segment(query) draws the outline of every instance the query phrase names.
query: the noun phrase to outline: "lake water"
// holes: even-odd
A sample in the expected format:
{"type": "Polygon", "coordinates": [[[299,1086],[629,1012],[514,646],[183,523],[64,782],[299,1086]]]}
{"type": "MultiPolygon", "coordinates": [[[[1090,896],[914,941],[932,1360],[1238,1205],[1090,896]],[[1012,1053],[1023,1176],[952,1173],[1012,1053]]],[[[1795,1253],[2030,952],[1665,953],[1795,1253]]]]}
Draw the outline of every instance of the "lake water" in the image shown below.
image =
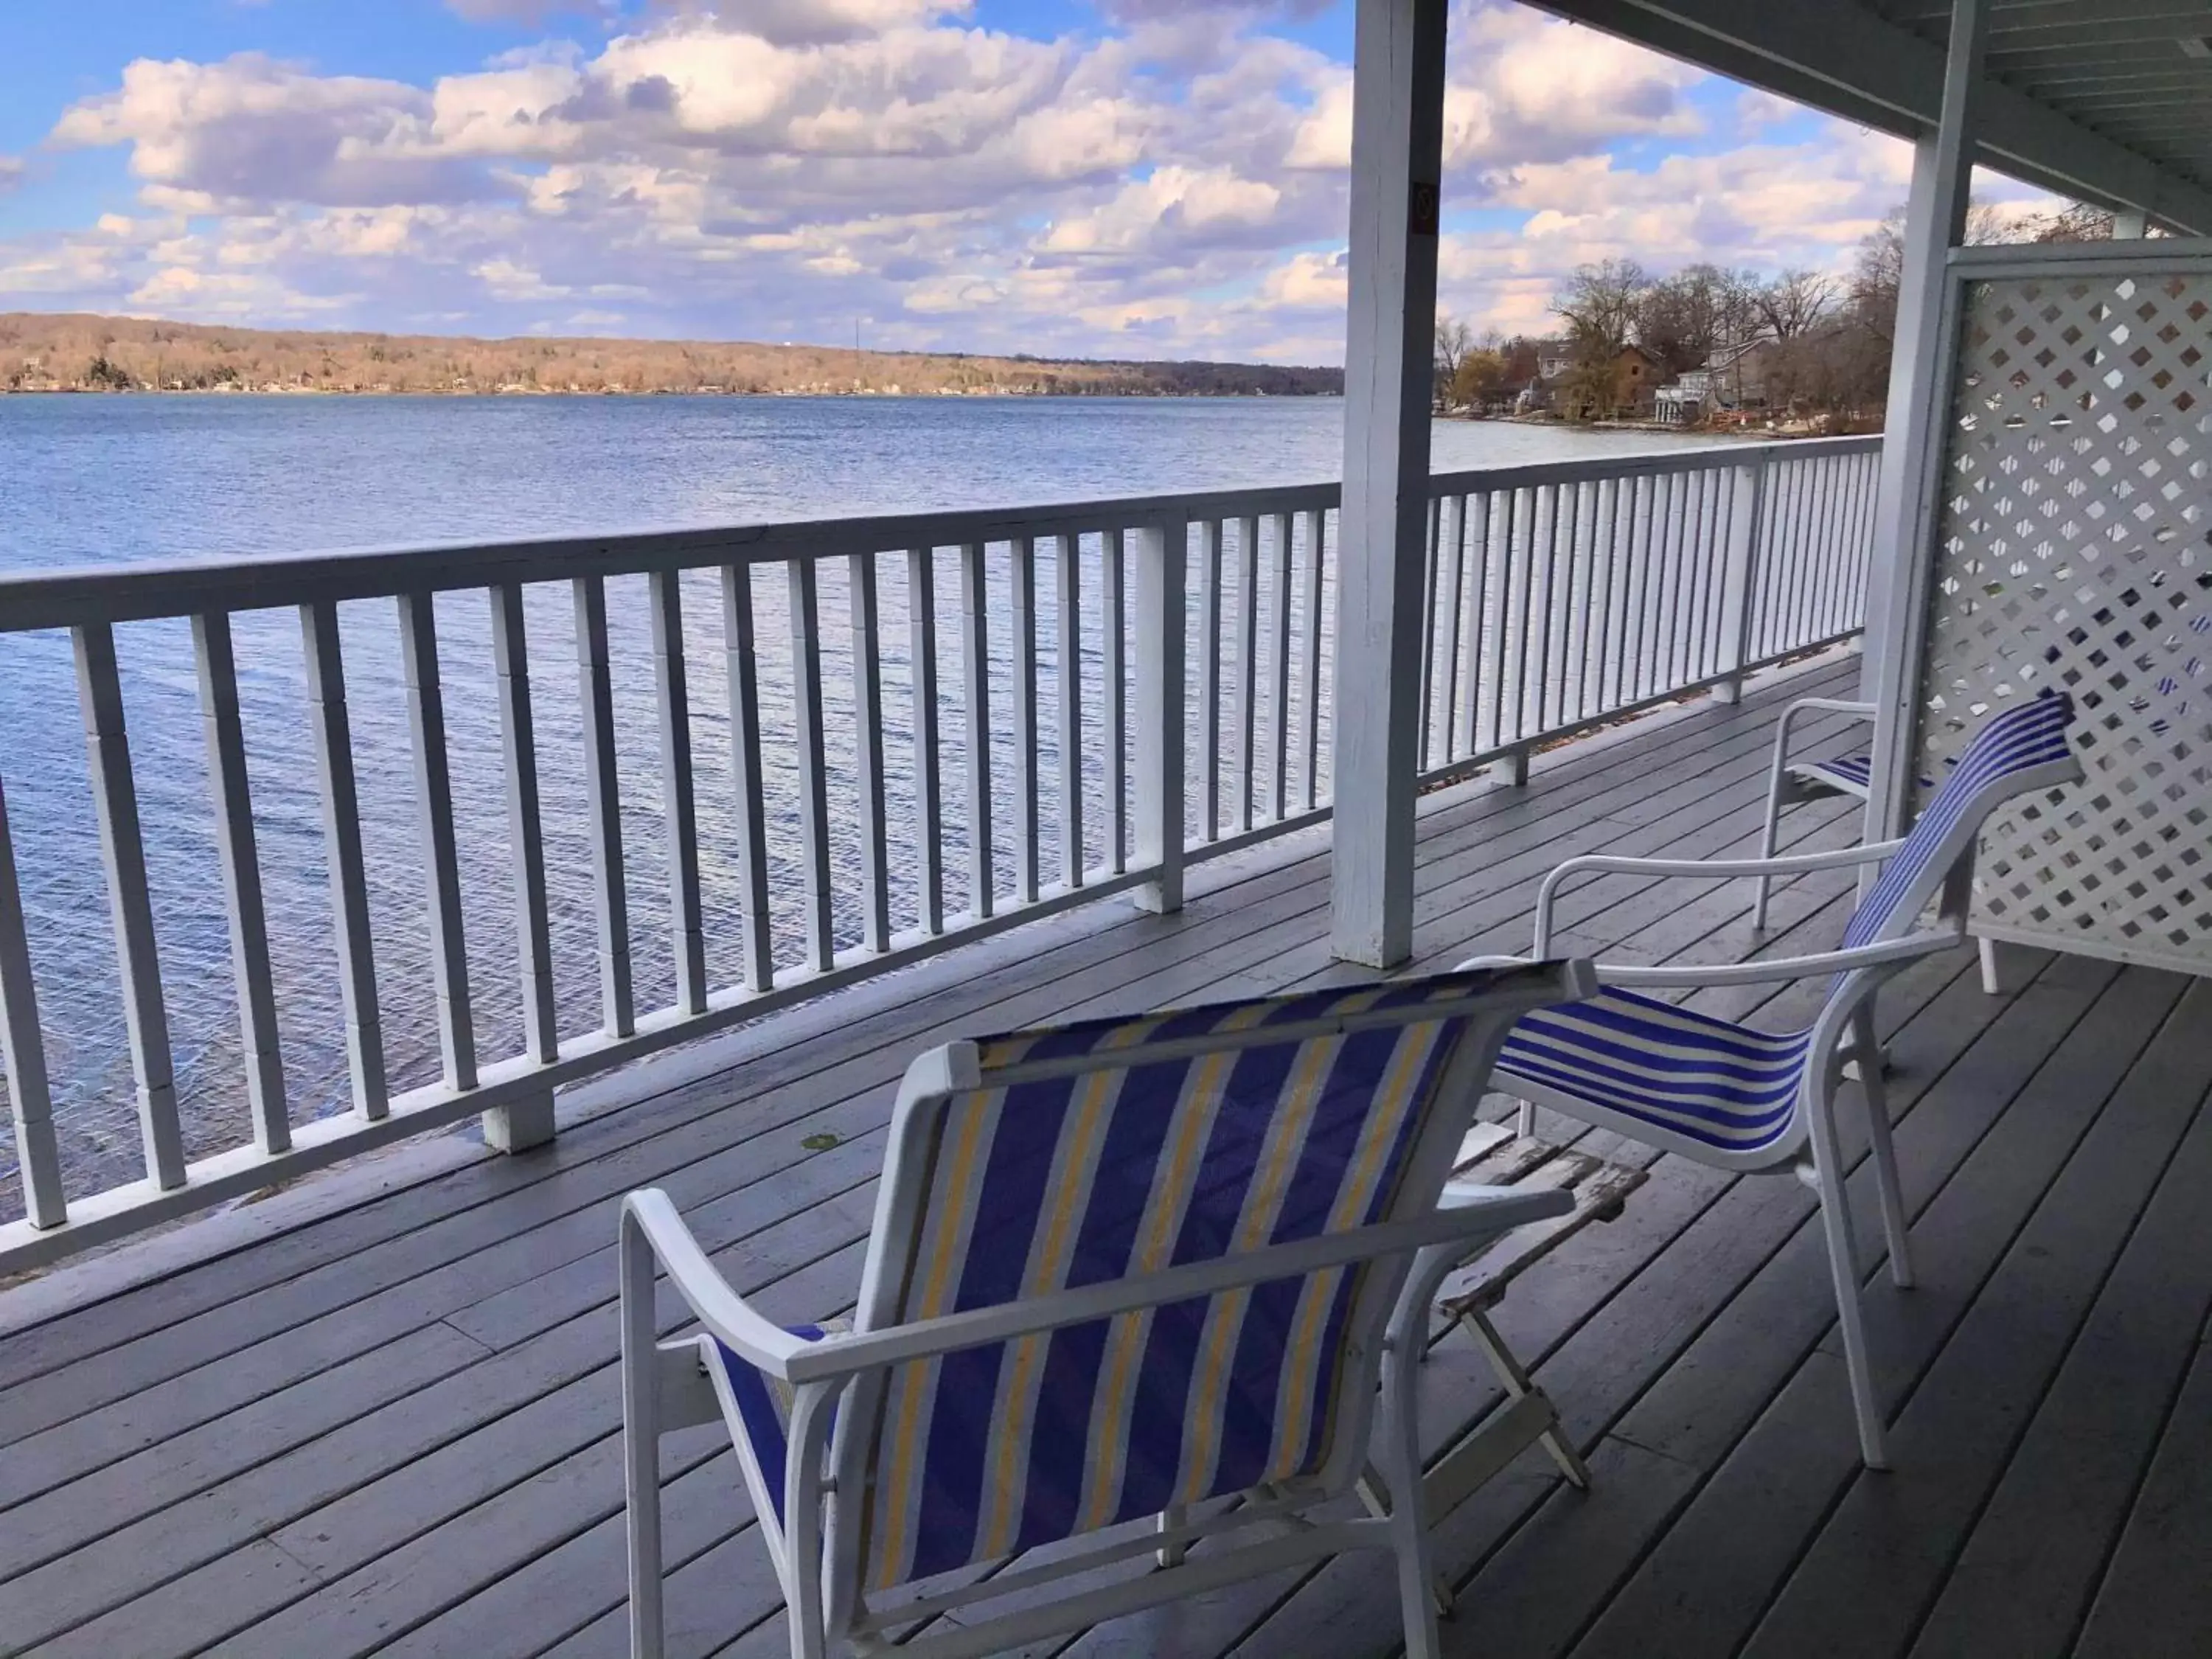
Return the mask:
{"type": "MultiPolygon", "coordinates": [[[[1033,502],[1328,479],[1341,468],[1340,400],[482,398],[0,397],[0,572],[135,561],[1033,502]]],[[[140,1172],[131,1073],[67,640],[0,634],[0,752],[70,1192],[88,1193],[140,1172]]],[[[189,631],[181,622],[117,629],[187,1148],[196,1156],[250,1139],[189,631]]],[[[295,1122],[346,1105],[325,876],[296,623],[261,611],[238,618],[238,654],[285,1066],[295,1122]]],[[[437,1051],[396,640],[388,606],[347,606],[345,640],[388,1065],[394,1091],[435,1079],[437,1051]]],[[[438,602],[482,1058],[519,1048],[520,997],[483,600],[457,593],[438,602]]],[[[563,1031],[595,1024],[597,989],[568,595],[532,589],[529,615],[563,1031]]],[[[641,1009],[665,1003],[672,988],[642,582],[611,582],[623,815],[641,1009]]],[[[727,741],[711,577],[685,583],[713,984],[734,982],[736,878],[726,855],[727,741]]],[[[1671,447],[1677,439],[1456,421],[1435,428],[1434,465],[1443,471],[1671,447]]],[[[789,939],[801,926],[787,804],[797,788],[787,705],[765,706],[776,934],[789,939]]],[[[835,650],[825,662],[833,766],[851,751],[849,672],[835,650]]],[[[0,1218],[20,1214],[9,1145],[0,1151],[0,1218]]],[[[824,636],[842,626],[841,579],[824,573],[824,636]]],[[[939,568],[939,617],[958,614],[950,560],[939,568]]],[[[884,635],[902,636],[903,599],[886,592],[884,635]]],[[[847,824],[836,836],[841,877],[853,850],[847,824]]],[[[958,643],[940,640],[951,695],[958,643]]],[[[957,830],[947,838],[946,868],[959,869],[957,830]]],[[[763,637],[782,621],[769,594],[763,637]]],[[[904,667],[886,656],[887,691],[904,667]]]]}

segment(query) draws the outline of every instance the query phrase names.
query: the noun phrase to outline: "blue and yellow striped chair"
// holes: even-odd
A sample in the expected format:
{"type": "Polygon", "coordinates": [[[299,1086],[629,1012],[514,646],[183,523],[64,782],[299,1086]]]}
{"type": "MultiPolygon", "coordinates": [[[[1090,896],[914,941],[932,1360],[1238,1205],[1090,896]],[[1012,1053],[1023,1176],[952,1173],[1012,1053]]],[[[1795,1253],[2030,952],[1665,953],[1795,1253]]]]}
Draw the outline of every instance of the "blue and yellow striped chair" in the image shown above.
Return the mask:
{"type": "Polygon", "coordinates": [[[662,1652],[658,1443],[663,1432],[719,1416],[727,1425],[788,1608],[794,1656],[873,1651],[918,1623],[902,1653],[977,1656],[1345,1551],[1375,1548],[1395,1555],[1409,1655],[1431,1659],[1437,1647],[1422,1504],[1400,1502],[1379,1517],[1340,1503],[1371,1462],[1394,1492],[1421,1492],[1413,1379],[1428,1322],[1410,1277],[1424,1250],[1462,1255],[1514,1225],[1565,1210],[1564,1194],[1472,1191],[1438,1200],[1500,1041],[1516,1018],[1595,990],[1585,963],[1537,963],[1015,1033],[939,1048],[915,1061],[902,1086],[852,1329],[780,1328],[748,1307],[707,1261],[663,1194],[645,1190],[625,1200],[621,1233],[633,1645],[641,1657],[662,1652]],[[703,1332],[662,1343],[653,1312],[656,1269],[665,1270],[703,1332]]]}
{"type": "MultiPolygon", "coordinates": [[[[1846,1060],[1854,1060],[1869,1109],[1869,1145],[1894,1281],[1912,1283],[1907,1232],[1876,1046],[1873,1000],[1881,984],[1917,959],[1962,944],[1977,837],[1988,814],[2010,798],[2080,781],[2083,772],[2067,740],[2074,708],[2066,696],[2050,692],[2003,709],[1977,732],[1905,838],[1829,853],[1749,860],[1660,860],[1592,854],[1558,866],[1539,890],[1534,956],[1551,952],[1553,908],[1563,883],[1577,875],[1615,872],[1729,879],[1878,863],[1881,868],[1832,952],[1712,966],[1633,967],[1599,963],[1600,995],[1528,1016],[1510,1035],[1494,1070],[1494,1087],[1522,1099],[1523,1133],[1536,1105],[1722,1169],[1750,1171],[1799,1170],[1819,1193],[1863,1456],[1870,1468],[1886,1465],[1885,1435],[1865,1347],[1850,1206],[1836,1199],[1843,1167],[1832,1106],[1846,1060]],[[1812,1025],[1792,1033],[1765,1033],[1642,994],[1638,988],[1755,983],[1823,976],[1832,983],[1812,1025]],[[1922,927],[1923,911],[1940,899],[1936,924],[1922,927]]],[[[1478,958],[1462,966],[1501,965],[1510,958],[1478,958]]]]}

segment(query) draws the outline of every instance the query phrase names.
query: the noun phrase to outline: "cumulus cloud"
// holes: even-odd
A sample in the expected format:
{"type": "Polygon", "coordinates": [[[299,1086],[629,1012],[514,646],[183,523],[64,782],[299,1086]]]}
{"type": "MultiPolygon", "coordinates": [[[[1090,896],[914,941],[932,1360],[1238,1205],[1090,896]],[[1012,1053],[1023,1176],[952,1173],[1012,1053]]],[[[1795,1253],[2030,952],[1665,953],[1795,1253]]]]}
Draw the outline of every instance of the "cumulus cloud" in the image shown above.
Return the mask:
{"type": "MultiPolygon", "coordinates": [[[[1086,27],[1042,39],[979,24],[970,0],[650,0],[620,9],[597,0],[447,0],[474,21],[544,30],[539,44],[419,83],[325,71],[263,56],[130,63],[115,86],[60,112],[50,146],[122,149],[140,190],[137,211],[79,231],[0,242],[0,301],[11,293],[173,314],[519,331],[533,327],[777,338],[846,338],[856,317],[883,345],[1331,359],[1341,354],[1350,68],[1284,27],[1316,8],[1305,0],[1107,0],[1086,27]]],[[[1700,98],[1695,71],[1499,0],[1461,0],[1449,59],[1443,303],[1480,321],[1537,326],[1555,282],[1579,260],[1626,252],[1661,268],[1689,258],[1830,264],[1902,192],[1902,148],[1833,125],[1814,143],[1771,142],[1779,112],[1753,99],[1700,98]],[[1621,159],[1694,137],[1696,152],[1636,172],[1621,159]]]]}

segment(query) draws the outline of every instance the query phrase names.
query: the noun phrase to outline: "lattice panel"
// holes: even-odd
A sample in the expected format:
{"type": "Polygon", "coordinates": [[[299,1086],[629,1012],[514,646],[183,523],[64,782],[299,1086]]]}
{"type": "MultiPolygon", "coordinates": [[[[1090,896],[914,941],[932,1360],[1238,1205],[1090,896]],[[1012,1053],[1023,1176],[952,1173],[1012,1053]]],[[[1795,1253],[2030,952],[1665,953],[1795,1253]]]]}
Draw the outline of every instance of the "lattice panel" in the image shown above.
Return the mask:
{"type": "Polygon", "coordinates": [[[2212,975],[2212,268],[2186,276],[2125,276],[2114,270],[1973,283],[1966,290],[1921,706],[1922,772],[1934,777],[1991,708],[2051,685],[2070,690],[2079,708],[2075,738],[2088,774],[2083,786],[2020,805],[1992,821],[1984,836],[1973,915],[1978,933],[2212,975]]]}

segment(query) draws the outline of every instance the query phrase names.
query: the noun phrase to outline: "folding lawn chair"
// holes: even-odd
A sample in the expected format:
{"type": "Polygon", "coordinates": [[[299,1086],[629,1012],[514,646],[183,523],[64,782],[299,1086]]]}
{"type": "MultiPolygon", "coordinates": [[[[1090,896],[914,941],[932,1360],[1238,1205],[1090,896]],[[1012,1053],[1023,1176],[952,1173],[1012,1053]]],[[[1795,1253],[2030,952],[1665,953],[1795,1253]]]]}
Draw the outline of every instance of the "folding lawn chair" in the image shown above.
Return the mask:
{"type": "Polygon", "coordinates": [[[941,1659],[983,1654],[1352,1549],[1394,1557],[1410,1656],[1437,1653],[1423,1504],[1411,1498],[1374,1516],[1342,1503],[1371,1461],[1394,1492],[1421,1492],[1413,1384],[1430,1315],[1408,1279],[1425,1249],[1465,1256],[1509,1228],[1567,1208],[1564,1193],[1442,1191],[1498,1045],[1514,1019],[1596,990],[1586,963],[1531,963],[951,1042],[915,1060],[900,1091],[852,1330],[782,1329],[749,1307],[708,1262],[662,1193],[628,1196],[620,1232],[633,1649],[643,1659],[662,1652],[659,1438],[672,1429],[718,1419],[726,1424],[787,1608],[794,1656],[876,1652],[918,1625],[900,1651],[941,1659]],[[703,1331],[661,1342],[654,1297],[658,1266],[703,1331]]]}
{"type": "MultiPolygon", "coordinates": [[[[1880,863],[1880,872],[1846,927],[1839,950],[1814,955],[1715,966],[1598,967],[1601,994],[1525,1017],[1509,1035],[1494,1071],[1493,1087],[1521,1098],[1523,1134],[1536,1104],[1718,1168],[1746,1171],[1798,1170],[1818,1191],[1863,1458],[1870,1468],[1886,1465],[1883,1426],[1866,1353],[1853,1236],[1832,1106],[1846,1059],[1853,1059],[1869,1110],[1870,1146],[1893,1279],[1902,1287],[1912,1283],[1907,1232],[1876,1046],[1874,1002],[1880,986],[1919,957],[1962,944],[1978,833],[1990,811],[2014,797],[2079,781],[2083,770],[2067,744],[2074,708],[2066,696],[2049,692],[2000,711],[1973,737],[1905,838],[1833,852],[1746,861],[1584,856],[1558,866],[1540,888],[1534,955],[1549,952],[1553,904],[1563,881],[1587,872],[1627,872],[1725,879],[1880,863]],[[1781,1035],[1764,1032],[1643,994],[1632,988],[1753,983],[1831,975],[1827,997],[1809,1028],[1781,1035]],[[1918,927],[1926,906],[1941,897],[1935,926],[1918,927]]],[[[1497,965],[1504,958],[1480,958],[1462,966],[1497,965]]]]}

